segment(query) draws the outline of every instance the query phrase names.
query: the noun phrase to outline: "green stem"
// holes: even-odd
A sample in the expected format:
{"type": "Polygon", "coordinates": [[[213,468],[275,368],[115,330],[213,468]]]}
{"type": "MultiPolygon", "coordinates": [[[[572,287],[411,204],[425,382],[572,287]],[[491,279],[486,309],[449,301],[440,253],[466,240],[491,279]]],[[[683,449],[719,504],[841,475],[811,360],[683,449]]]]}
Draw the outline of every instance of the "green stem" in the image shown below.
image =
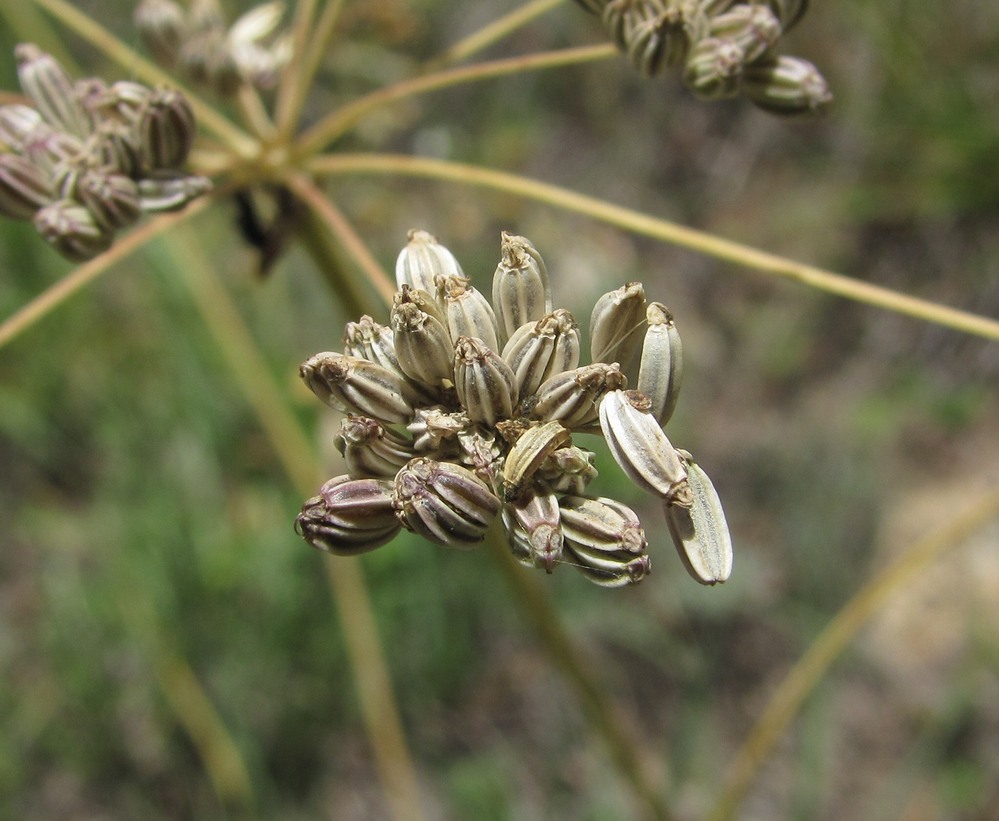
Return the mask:
{"type": "Polygon", "coordinates": [[[436,69],[446,65],[460,62],[521,28],[533,20],[564,2],[564,0],[531,0],[524,5],[512,11],[456,43],[427,65],[427,69],[436,69]]]}
{"type": "MultiPolygon", "coordinates": [[[[312,496],[322,477],[313,447],[286,402],[285,395],[270,374],[269,367],[194,233],[167,246],[175,258],[174,270],[179,270],[204,320],[220,348],[247,401],[255,413],[283,469],[303,496],[312,496]]],[[[339,614],[355,680],[362,716],[393,818],[402,821],[420,818],[421,802],[418,783],[407,745],[360,563],[355,560],[339,560],[329,556],[327,570],[333,598],[339,614]]]]}
{"type": "Polygon", "coordinates": [[[588,216],[634,233],[672,244],[774,276],[783,277],[835,295],[991,340],[999,340],[999,321],[932,302],[795,261],[701,231],[686,227],[596,198],[526,177],[472,165],[443,160],[402,155],[345,153],[318,157],[309,162],[310,171],[318,175],[357,174],[399,175],[432,178],[493,189],[523,197],[588,216]]]}
{"type": "Polygon", "coordinates": [[[455,68],[412,78],[381,88],[334,111],[304,132],[297,141],[295,151],[298,156],[307,157],[317,153],[346,132],[367,114],[388,103],[456,85],[535,70],[547,69],[605,59],[618,53],[610,43],[520,56],[455,68]]]}
{"type": "Polygon", "coordinates": [[[227,144],[231,149],[244,158],[255,156],[258,152],[257,142],[207,103],[201,97],[179,83],[174,77],[155,66],[119,40],[92,18],[62,0],[33,0],[33,2],[47,11],[64,25],[92,44],[107,57],[115,61],[129,73],[152,85],[167,85],[181,90],[190,103],[199,122],[227,144]]]}
{"type": "Polygon", "coordinates": [[[572,688],[582,705],[589,724],[602,738],[619,773],[630,783],[635,795],[645,806],[644,814],[660,821],[668,821],[672,816],[660,791],[652,784],[634,736],[634,721],[629,720],[592,674],[592,667],[579,654],[562,625],[560,618],[541,587],[514,559],[498,530],[494,528],[489,532],[488,544],[496,561],[514,592],[520,607],[524,608],[548,654],[572,688]]]}
{"type": "Polygon", "coordinates": [[[119,240],[106,252],[75,269],[6,319],[0,326],[0,348],[47,315],[80,290],[97,279],[114,265],[153,238],[200,213],[212,200],[203,198],[188,206],[182,213],[159,217],[136,229],[119,240]]]}
{"type": "Polygon", "coordinates": [[[734,761],[725,788],[708,818],[712,821],[726,821],[733,818],[756,775],[804,701],[834,662],[861,629],[903,585],[937,559],[949,548],[955,548],[999,514],[999,489],[985,495],[970,509],[936,533],[917,543],[863,586],[846,604],[812,643],[800,660],[790,669],[755,724],[734,761]]]}
{"type": "Polygon", "coordinates": [[[298,123],[305,100],[343,7],[344,0],[328,0],[303,49],[294,52],[304,56],[294,65],[290,64],[286,67],[277,97],[276,108],[276,117],[279,139],[283,143],[289,141],[298,123]]]}

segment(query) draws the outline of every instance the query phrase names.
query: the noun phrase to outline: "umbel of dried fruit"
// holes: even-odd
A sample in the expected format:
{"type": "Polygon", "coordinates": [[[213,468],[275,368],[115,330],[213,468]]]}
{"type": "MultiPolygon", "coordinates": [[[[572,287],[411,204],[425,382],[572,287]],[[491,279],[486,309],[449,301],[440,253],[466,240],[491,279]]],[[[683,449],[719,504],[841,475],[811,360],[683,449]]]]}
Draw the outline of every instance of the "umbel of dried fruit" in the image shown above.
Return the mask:
{"type": "Polygon", "coordinates": [[[111,247],[116,232],[136,222],[142,214],[177,210],[212,188],[208,178],[189,175],[183,169],[195,138],[196,124],[191,106],[180,92],[166,88],[152,89],[130,80],[107,84],[96,77],[73,81],[63,66],[53,57],[32,44],[20,44],[15,50],[20,84],[31,105],[11,104],[0,106],[0,216],[32,221],[39,234],[62,255],[75,262],[89,259],[111,247]]]}
{"type": "Polygon", "coordinates": [[[338,555],[353,556],[386,544],[404,527],[434,543],[457,548],[475,547],[497,519],[518,562],[550,572],[562,564],[575,567],[594,583],[614,588],[639,582],[651,571],[647,534],[635,512],[619,501],[590,493],[594,454],[573,443],[575,433],[602,434],[621,470],[641,488],[662,500],[669,532],[688,572],[703,585],[726,581],[732,567],[732,543],[718,497],[704,471],[687,452],[674,449],[663,428],[676,405],[682,368],[681,340],[670,312],[660,303],[646,303],[643,285],[632,281],[598,298],[589,321],[591,364],[581,365],[580,329],[569,311],[553,307],[548,272],[539,252],[526,238],[503,233],[490,301],[470,283],[453,254],[426,231],[412,231],[396,265],[397,291],[388,326],[366,316],[346,326],[342,352],[319,352],[300,365],[302,379],[321,400],[344,415],[336,441],[349,473],[330,479],[302,508],[295,529],[313,546],[338,555]],[[631,361],[637,367],[636,390],[628,390],[631,361]]]}

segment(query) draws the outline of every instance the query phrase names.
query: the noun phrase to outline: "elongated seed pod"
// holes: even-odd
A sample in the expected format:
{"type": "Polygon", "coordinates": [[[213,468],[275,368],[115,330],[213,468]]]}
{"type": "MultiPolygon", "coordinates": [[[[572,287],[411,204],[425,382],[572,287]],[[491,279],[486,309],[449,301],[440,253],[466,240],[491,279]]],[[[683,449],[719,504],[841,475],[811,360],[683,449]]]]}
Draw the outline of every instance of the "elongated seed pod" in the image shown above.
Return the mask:
{"type": "Polygon", "coordinates": [[[491,349],[499,353],[497,322],[492,306],[482,293],[470,285],[470,280],[463,277],[452,276],[445,278],[438,278],[437,299],[443,306],[451,339],[457,339],[462,336],[475,337],[480,339],[491,349]]]}
{"type": "Polygon", "coordinates": [[[0,142],[13,151],[23,151],[26,138],[35,128],[42,124],[42,117],[37,110],[29,106],[21,104],[9,104],[0,106],[0,142]]]}
{"type": "Polygon", "coordinates": [[[408,243],[398,255],[396,263],[396,281],[400,288],[404,285],[432,294],[436,293],[436,278],[463,277],[463,272],[456,258],[444,245],[440,244],[435,236],[426,231],[414,229],[408,232],[408,243]]]}
{"type": "Polygon", "coordinates": [[[747,67],[742,76],[742,90],[751,101],[761,108],[772,113],[790,116],[801,114],[814,114],[823,111],[832,101],[833,97],[826,80],[812,63],[797,57],[783,55],[773,64],[763,63],[747,67]]]}
{"type": "Polygon", "coordinates": [[[572,429],[584,428],[597,423],[599,402],[606,392],[625,388],[627,380],[616,363],[609,364],[598,362],[555,375],[543,383],[538,390],[531,414],[535,418],[545,421],[559,420],[565,427],[572,429]]]}
{"type": "Polygon", "coordinates": [[[48,176],[36,165],[20,155],[3,153],[0,157],[0,214],[15,219],[24,220],[31,219],[37,211],[53,200],[54,196],[53,186],[48,176]]]}
{"type": "Polygon", "coordinates": [[[562,494],[580,495],[585,493],[587,486],[599,474],[593,463],[594,453],[573,445],[555,450],[544,460],[536,476],[549,485],[554,492],[562,494]]]}
{"type": "Polygon", "coordinates": [[[745,63],[745,52],[735,40],[728,38],[705,37],[694,45],[685,64],[683,79],[688,88],[702,100],[718,100],[734,97],[740,90],[740,83],[745,63]]]}
{"type": "Polygon", "coordinates": [[[570,432],[558,421],[551,421],[530,428],[522,434],[507,454],[503,467],[504,497],[508,502],[519,498],[547,457],[557,449],[566,446],[571,440],[570,432]]]}
{"type": "Polygon", "coordinates": [[[108,249],[113,241],[113,234],[105,230],[95,222],[94,218],[85,207],[71,200],[63,199],[51,203],[40,209],[33,218],[34,227],[50,245],[63,256],[72,261],[84,261],[92,258],[108,249]]]}
{"type": "Polygon", "coordinates": [[[687,482],[687,473],[681,459],[653,415],[648,412],[649,402],[643,395],[633,391],[614,390],[604,396],[599,410],[600,426],[614,459],[629,478],[642,489],[667,500],[671,505],[690,506],[690,489],[687,482]]]}
{"type": "Polygon", "coordinates": [[[647,554],[635,554],[624,552],[608,552],[597,550],[581,544],[565,542],[564,547],[564,556],[590,581],[604,587],[616,588],[638,583],[647,576],[651,569],[651,563],[647,554]]]}
{"type": "Polygon", "coordinates": [[[334,352],[323,352],[313,356],[300,366],[300,375],[313,392],[324,402],[337,410],[371,417],[389,423],[407,423],[414,412],[414,404],[420,402],[420,396],[406,380],[397,374],[371,362],[334,352]]]}
{"type": "Polygon", "coordinates": [[[552,299],[548,273],[542,257],[527,238],[502,232],[501,239],[501,260],[494,274],[492,289],[492,304],[497,318],[500,343],[504,344],[518,328],[528,322],[535,321],[552,312],[552,299]]]}
{"type": "Polygon", "coordinates": [[[323,485],[318,495],[306,501],[295,523],[295,529],[312,547],[341,556],[354,556],[374,549],[391,540],[402,528],[395,514],[392,497],[392,484],[374,479],[354,479],[345,475],[331,479],[323,485]]]}
{"type": "Polygon", "coordinates": [[[77,197],[89,210],[98,224],[107,231],[111,232],[129,226],[138,220],[142,212],[138,185],[131,179],[119,173],[106,173],[95,169],[83,173],[76,184],[77,197]]]}
{"type": "Polygon", "coordinates": [[[32,44],[25,43],[14,47],[20,85],[42,116],[51,126],[80,138],[84,138],[90,134],[90,120],[76,96],[71,78],[62,65],[51,55],[32,44]]]}
{"type": "Polygon", "coordinates": [[[395,351],[399,365],[404,374],[420,384],[436,387],[451,383],[454,378],[453,346],[447,329],[436,316],[427,313],[412,303],[401,303],[392,308],[391,319],[395,351]]]}
{"type": "Polygon", "coordinates": [[[618,362],[626,372],[641,343],[646,309],[644,290],[641,282],[631,282],[600,297],[594,305],[590,322],[590,350],[592,362],[618,362]]]}
{"type": "Polygon", "coordinates": [[[522,398],[534,394],[543,382],[561,372],[574,369],[579,365],[580,351],[580,342],[578,326],[570,312],[564,309],[558,309],[534,322],[527,323],[516,330],[503,348],[502,357],[514,371],[519,393],[522,398]]]}
{"type": "MultiPolygon", "coordinates": [[[[515,501],[509,502],[503,511],[509,510],[515,523],[513,527],[521,542],[526,541],[527,552],[531,563],[537,567],[543,567],[549,575],[562,556],[563,538],[560,523],[559,503],[556,496],[545,488],[535,485],[515,501]]],[[[504,522],[510,528],[509,520],[505,517],[504,522]]]]}
{"type": "Polygon", "coordinates": [[[373,478],[390,479],[416,455],[410,441],[376,420],[369,417],[349,414],[341,423],[340,431],[334,441],[336,448],[344,457],[349,474],[356,478],[373,478]]]}
{"type": "Polygon", "coordinates": [[[687,507],[666,504],[664,508],[667,522],[672,539],[683,564],[691,576],[701,584],[712,585],[725,581],[730,576],[733,562],[733,547],[730,533],[718,494],[706,473],[685,453],[685,462],[692,503],[687,507]]]}
{"type": "Polygon", "coordinates": [[[500,501],[473,472],[460,466],[419,457],[411,461],[397,474],[394,484],[393,499],[397,515],[403,526],[432,542],[451,547],[471,547],[482,540],[488,527],[500,509],[500,501]]]}
{"type": "Polygon", "coordinates": [[[133,15],[134,22],[140,37],[159,65],[170,68],[176,61],[181,45],[187,33],[187,25],[183,9],[172,0],[141,0],[133,15]]]}
{"type": "Polygon", "coordinates": [[[605,497],[588,497],[577,495],[562,496],[559,502],[564,537],[571,546],[580,546],[603,552],[623,552],[639,555],[647,550],[648,544],[645,532],[636,513],[624,504],[605,497]]]}
{"type": "Polygon", "coordinates": [[[141,179],[137,182],[142,210],[149,213],[170,212],[180,210],[198,197],[204,195],[212,189],[212,182],[207,177],[177,175],[166,177],[154,177],[141,179]]]}
{"type": "Polygon", "coordinates": [[[743,50],[743,62],[748,65],[765,57],[769,58],[775,55],[775,49],[782,33],[781,23],[769,6],[755,4],[741,4],[712,19],[709,25],[708,34],[712,37],[732,40],[743,50]]]}
{"type": "Polygon", "coordinates": [[[343,342],[345,354],[370,361],[403,376],[394,347],[394,336],[391,328],[377,323],[369,315],[364,315],[356,322],[348,322],[345,328],[343,342]]]}
{"type": "Polygon", "coordinates": [[[497,353],[488,347],[479,339],[472,337],[460,337],[454,345],[454,383],[458,398],[470,420],[492,426],[499,420],[510,418],[517,401],[516,387],[513,372],[497,353]]]}
{"type": "Polygon", "coordinates": [[[682,346],[678,330],[668,309],[660,303],[654,301],[647,309],[647,328],[643,344],[636,388],[650,400],[650,411],[662,427],[670,420],[676,405],[682,381],[682,346]]]}

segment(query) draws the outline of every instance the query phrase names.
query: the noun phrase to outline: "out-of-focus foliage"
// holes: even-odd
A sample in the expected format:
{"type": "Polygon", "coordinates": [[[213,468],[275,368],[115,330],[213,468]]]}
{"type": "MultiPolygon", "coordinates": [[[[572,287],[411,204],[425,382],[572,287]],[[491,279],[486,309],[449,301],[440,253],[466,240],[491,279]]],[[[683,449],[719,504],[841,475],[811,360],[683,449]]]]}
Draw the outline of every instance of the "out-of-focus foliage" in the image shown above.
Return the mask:
{"type": "MultiPolygon", "coordinates": [[[[169,691],[169,659],[184,658],[207,690],[245,763],[253,796],[235,816],[361,819],[385,814],[322,562],[291,530],[301,495],[289,486],[162,246],[154,243],[0,351],[0,815],[7,817],[215,817],[225,812],[169,691]]],[[[708,591],[687,580],[665,536],[653,547],[653,574],[635,590],[608,592],[563,571],[543,580],[550,598],[618,701],[640,718],[639,735],[652,763],[666,762],[673,805],[695,818],[710,805],[721,772],[781,675],[838,608],[887,556],[940,524],[996,477],[999,349],[994,345],[782,284],[513,198],[455,186],[367,178],[339,181],[329,192],[388,266],[412,226],[436,232],[481,286],[496,264],[501,228],[528,234],[545,252],[557,301],[579,310],[608,288],[636,278],[672,310],[684,336],[687,384],[672,423],[722,491],[737,550],[733,580],[708,591]]],[[[999,315],[999,192],[996,174],[999,9],[978,3],[850,3],[815,3],[787,44],[819,65],[837,96],[828,116],[816,123],[788,125],[738,101],[704,105],[671,80],[642,81],[620,60],[472,85],[378,112],[347,144],[469,160],[532,175],[774,251],[988,315],[999,315]]],[[[447,551],[403,537],[362,560],[431,818],[628,818],[634,809],[487,553],[447,551]]],[[[752,791],[742,818],[897,818],[919,803],[934,817],[987,818],[999,811],[996,580],[995,530],[951,560],[935,586],[909,592],[829,677],[752,791]]],[[[296,366],[308,353],[337,347],[344,320],[302,254],[292,252],[262,281],[224,203],[179,240],[203,243],[320,447],[329,449],[329,419],[296,383],[296,366]]],[[[307,117],[396,77],[509,8],[505,2],[348,3],[344,18],[360,35],[331,47],[307,117]]],[[[0,225],[0,316],[6,317],[70,269],[23,225],[0,225]]],[[[599,25],[568,2],[487,53],[496,56],[598,41],[599,25]]],[[[77,3],[132,43],[125,3],[77,3]]],[[[0,29],[0,80],[12,90],[14,34],[0,29]]],[[[622,481],[615,495],[640,509],[649,502],[622,481]]],[[[87,68],[110,69],[91,49],[71,48],[87,68]]],[[[613,483],[615,464],[601,454],[601,481],[613,483]]]]}

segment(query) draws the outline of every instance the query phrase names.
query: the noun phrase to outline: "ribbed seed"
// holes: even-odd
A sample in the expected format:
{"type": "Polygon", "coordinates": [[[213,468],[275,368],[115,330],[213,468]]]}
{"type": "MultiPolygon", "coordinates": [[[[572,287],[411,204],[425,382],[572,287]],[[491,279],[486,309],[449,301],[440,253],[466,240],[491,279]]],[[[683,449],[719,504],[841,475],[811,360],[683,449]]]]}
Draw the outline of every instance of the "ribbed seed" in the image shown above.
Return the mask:
{"type": "Polygon", "coordinates": [[[632,554],[644,553],[648,546],[645,532],[637,515],[632,509],[615,500],[603,497],[596,498],[577,495],[566,495],[559,500],[562,526],[565,539],[569,544],[604,552],[624,552],[632,554]]]}
{"type": "Polygon", "coordinates": [[[212,182],[207,177],[177,175],[166,177],[154,177],[141,179],[137,181],[142,210],[149,213],[170,212],[180,210],[195,199],[211,191],[212,182]]]}
{"type": "Polygon", "coordinates": [[[584,493],[588,485],[599,473],[593,465],[594,453],[575,446],[556,449],[545,459],[537,473],[538,478],[548,484],[554,492],[563,494],[580,495],[584,493]]]}
{"type": "Polygon", "coordinates": [[[89,135],[90,121],[75,94],[72,80],[61,64],[51,55],[44,52],[33,44],[19,44],[15,49],[20,85],[44,119],[55,128],[66,131],[80,139],[89,135]]]}
{"type": "Polygon", "coordinates": [[[56,130],[44,122],[38,124],[25,138],[23,149],[24,156],[37,165],[54,180],[62,164],[69,163],[77,164],[86,160],[83,143],[73,135],[56,130]]]}
{"type": "Polygon", "coordinates": [[[411,303],[415,305],[421,310],[437,319],[446,329],[447,319],[442,304],[435,298],[436,290],[430,292],[407,285],[402,285],[393,297],[393,309],[403,304],[411,303]]]}
{"type": "Polygon", "coordinates": [[[141,155],[137,136],[132,128],[115,121],[105,121],[98,124],[95,133],[91,138],[93,147],[91,154],[96,157],[98,166],[111,169],[134,179],[142,173],[141,155]]]}
{"type": "Polygon", "coordinates": [[[185,97],[178,91],[167,89],[158,89],[151,94],[139,117],[138,127],[139,143],[145,167],[151,170],[179,168],[184,164],[193,144],[197,128],[193,112],[185,97]]]}
{"type": "Polygon", "coordinates": [[[609,364],[598,362],[561,373],[545,381],[538,390],[531,412],[532,417],[546,421],[558,420],[569,429],[588,427],[596,423],[601,398],[609,391],[620,390],[626,386],[627,380],[616,363],[609,364]]]}
{"type": "Polygon", "coordinates": [[[465,411],[449,412],[441,408],[419,408],[415,410],[413,421],[408,424],[407,428],[414,437],[413,448],[418,451],[439,451],[445,448],[454,449],[459,433],[468,428],[471,423],[465,411]]]}
{"type": "Polygon", "coordinates": [[[324,484],[318,495],[307,500],[295,522],[296,531],[313,547],[341,556],[353,556],[372,550],[391,540],[402,529],[392,505],[392,483],[370,479],[355,479],[345,475],[333,478],[324,484]]]}
{"type": "Polygon", "coordinates": [[[340,431],[334,441],[337,450],[343,455],[350,475],[355,477],[376,478],[391,478],[416,455],[409,440],[372,418],[349,414],[341,423],[340,431]]]}
{"type": "Polygon", "coordinates": [[[0,213],[9,218],[23,220],[31,219],[38,210],[53,200],[54,193],[51,183],[47,175],[33,163],[20,155],[3,153],[0,157],[0,213]]]}
{"type": "Polygon", "coordinates": [[[501,260],[494,274],[492,286],[492,304],[497,318],[500,343],[504,344],[520,326],[539,319],[552,312],[552,301],[549,277],[543,259],[527,238],[501,232],[501,260]]]}
{"type": "Polygon", "coordinates": [[[401,303],[392,308],[391,319],[395,351],[400,368],[404,374],[419,383],[434,387],[451,384],[454,378],[454,354],[450,336],[447,329],[438,318],[427,313],[412,303],[401,303]]]}
{"type": "Polygon", "coordinates": [[[684,67],[684,82],[699,98],[706,100],[718,100],[734,97],[739,91],[739,84],[745,61],[745,52],[734,40],[706,37],[695,44],[684,67]]]}
{"type": "Polygon", "coordinates": [[[725,13],[717,16],[711,20],[708,31],[710,37],[733,40],[743,51],[745,64],[750,64],[773,52],[782,34],[781,23],[770,8],[765,5],[751,4],[743,4],[734,7],[725,13]]]}
{"type": "Polygon", "coordinates": [[[142,0],[136,8],[133,19],[140,37],[155,59],[161,66],[170,67],[175,63],[182,43],[187,33],[187,27],[183,9],[172,0],[142,0]]]}
{"type": "Polygon", "coordinates": [[[631,282],[600,297],[595,304],[590,321],[590,353],[592,362],[618,362],[625,371],[637,353],[642,338],[641,333],[644,325],[646,307],[643,285],[638,282],[631,282]]]}
{"type": "Polygon", "coordinates": [[[640,488],[667,500],[672,505],[690,506],[690,490],[687,480],[687,473],[679,456],[653,415],[648,412],[648,399],[634,391],[615,390],[606,395],[600,405],[600,425],[613,457],[621,468],[640,488]]]}
{"type": "Polygon", "coordinates": [[[437,292],[438,300],[443,306],[451,339],[457,339],[462,336],[475,337],[480,339],[492,350],[499,352],[497,328],[497,321],[492,307],[484,295],[472,286],[469,279],[457,276],[437,279],[437,292]]]}
{"type": "Polygon", "coordinates": [[[337,410],[371,417],[390,423],[405,423],[412,417],[415,402],[419,401],[419,397],[403,377],[376,364],[360,359],[333,352],[324,352],[315,355],[300,366],[300,375],[313,392],[324,402],[337,410]]]}
{"type": "Polygon", "coordinates": [[[343,342],[345,354],[370,361],[403,376],[394,348],[394,336],[391,328],[375,322],[369,315],[363,315],[358,322],[348,322],[345,328],[343,342]]]}
{"type": "Polygon", "coordinates": [[[27,137],[34,129],[42,123],[42,118],[38,111],[30,106],[19,104],[0,105],[0,142],[13,151],[22,151],[27,137]]]}
{"type": "Polygon", "coordinates": [[[651,569],[651,563],[647,554],[637,555],[625,552],[606,552],[594,549],[581,544],[566,541],[564,545],[565,554],[578,570],[592,582],[601,586],[615,588],[638,583],[647,576],[651,569]]]}
{"type": "Polygon", "coordinates": [[[469,419],[490,426],[501,420],[511,416],[517,400],[517,395],[513,372],[500,356],[475,337],[459,337],[454,346],[454,377],[457,396],[469,419]]]}
{"type": "Polygon", "coordinates": [[[500,508],[500,501],[474,473],[458,465],[437,462],[421,457],[411,461],[396,476],[393,495],[396,512],[403,526],[429,540],[442,545],[456,547],[469,547],[481,541],[500,508]]]}
{"type": "Polygon", "coordinates": [[[559,421],[551,421],[528,429],[519,438],[507,454],[503,467],[504,497],[507,501],[515,500],[521,496],[545,460],[555,451],[568,445],[572,439],[570,433],[559,421]]]}
{"type": "MultiPolygon", "coordinates": [[[[559,504],[556,496],[545,488],[534,485],[518,499],[508,503],[504,511],[509,510],[519,535],[522,531],[522,539],[526,538],[527,551],[532,564],[537,567],[543,567],[549,575],[562,556],[563,538],[560,523],[559,504]]],[[[509,520],[504,516],[504,523],[509,520]]]]}
{"type": "Polygon", "coordinates": [[[692,503],[689,508],[666,504],[664,508],[667,522],[675,547],[685,567],[693,578],[702,584],[711,585],[724,581],[730,576],[733,562],[733,547],[730,533],[718,494],[706,473],[684,451],[686,468],[692,503]]]}
{"type": "Polygon", "coordinates": [[[649,304],[647,312],[648,325],[643,343],[640,366],[636,388],[650,400],[650,411],[663,428],[673,414],[679,394],[682,378],[682,346],[678,330],[668,309],[659,302],[649,304]]]}
{"type": "Polygon", "coordinates": [[[783,115],[814,114],[826,108],[832,102],[832,94],[825,79],[813,64],[800,58],[789,56],[780,56],[776,63],[750,66],[743,72],[742,89],[754,104],[772,113],[783,115]]]}
{"type": "Polygon", "coordinates": [[[77,198],[85,205],[99,225],[109,232],[129,226],[140,218],[142,211],[138,187],[133,180],[121,174],[90,170],[81,175],[76,185],[77,198]]]}
{"type": "Polygon", "coordinates": [[[463,277],[463,270],[454,255],[431,234],[426,230],[409,230],[407,246],[400,252],[396,262],[396,280],[399,287],[406,285],[434,295],[437,277],[463,277]]]}
{"type": "Polygon", "coordinates": [[[86,208],[75,201],[63,199],[48,204],[36,213],[33,220],[35,228],[52,247],[65,257],[73,261],[85,261],[96,256],[109,248],[113,241],[113,235],[100,227],[86,208]]]}
{"type": "Polygon", "coordinates": [[[514,372],[519,394],[523,398],[533,395],[544,381],[561,372],[574,369],[579,365],[580,351],[580,342],[578,326],[570,312],[564,309],[557,309],[535,322],[526,323],[516,330],[503,348],[502,357],[511,367],[514,372]]]}

